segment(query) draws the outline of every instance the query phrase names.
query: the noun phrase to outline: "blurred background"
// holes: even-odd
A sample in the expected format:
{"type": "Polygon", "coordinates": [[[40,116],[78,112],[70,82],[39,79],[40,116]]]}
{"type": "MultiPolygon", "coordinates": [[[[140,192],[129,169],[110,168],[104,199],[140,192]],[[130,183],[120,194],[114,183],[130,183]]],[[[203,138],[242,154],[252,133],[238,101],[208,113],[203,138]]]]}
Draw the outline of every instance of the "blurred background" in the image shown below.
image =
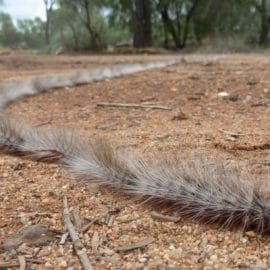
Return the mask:
{"type": "Polygon", "coordinates": [[[14,0],[0,0],[0,45],[2,53],[7,53],[11,50],[28,50],[46,53],[53,53],[60,54],[64,52],[95,52],[100,51],[105,52],[128,53],[138,52],[157,53],[170,50],[198,51],[203,52],[211,51],[220,52],[245,52],[257,50],[265,50],[269,49],[270,7],[270,0],[137,0],[28,0],[24,1],[14,0]]]}

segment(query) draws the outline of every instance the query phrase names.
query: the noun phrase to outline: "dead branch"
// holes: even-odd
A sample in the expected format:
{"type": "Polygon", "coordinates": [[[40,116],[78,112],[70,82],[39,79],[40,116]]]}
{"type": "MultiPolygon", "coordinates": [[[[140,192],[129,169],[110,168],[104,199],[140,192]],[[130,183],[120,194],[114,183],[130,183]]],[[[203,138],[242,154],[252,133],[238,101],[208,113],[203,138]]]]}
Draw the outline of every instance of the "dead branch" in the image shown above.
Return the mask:
{"type": "Polygon", "coordinates": [[[83,245],[83,244],[79,238],[74,226],[71,221],[69,213],[69,209],[67,199],[68,198],[64,197],[63,202],[64,206],[63,215],[63,219],[73,243],[74,248],[81,262],[83,269],[88,270],[93,270],[93,268],[88,257],[86,252],[86,248],[83,245]]]}

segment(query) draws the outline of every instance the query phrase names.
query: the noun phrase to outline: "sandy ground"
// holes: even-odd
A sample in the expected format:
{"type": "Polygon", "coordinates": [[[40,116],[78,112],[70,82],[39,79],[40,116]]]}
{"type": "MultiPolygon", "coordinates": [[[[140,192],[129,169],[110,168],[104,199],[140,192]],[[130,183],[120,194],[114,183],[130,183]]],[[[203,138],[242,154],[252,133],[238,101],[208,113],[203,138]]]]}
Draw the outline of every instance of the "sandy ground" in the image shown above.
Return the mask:
{"type": "MultiPolygon", "coordinates": [[[[75,130],[86,141],[92,138],[103,138],[111,141],[115,146],[149,155],[154,152],[155,158],[187,152],[198,153],[207,157],[241,165],[254,173],[261,179],[269,181],[268,173],[270,161],[269,121],[270,111],[270,57],[265,55],[230,55],[215,62],[207,61],[199,63],[182,63],[162,69],[149,71],[81,86],[66,88],[32,97],[28,97],[9,105],[5,110],[18,117],[22,118],[36,126],[58,126],[75,130]],[[110,108],[96,106],[101,102],[140,103],[162,105],[172,109],[167,111],[150,109],[110,108]],[[229,95],[225,97],[220,96],[220,92],[225,92],[229,95]]],[[[176,222],[158,219],[149,207],[141,205],[106,188],[101,188],[83,183],[76,183],[72,177],[55,165],[41,164],[2,155],[0,159],[0,237],[3,241],[8,235],[25,225],[44,224],[62,234],[65,230],[62,220],[63,206],[63,197],[67,196],[70,207],[80,216],[81,227],[96,219],[89,229],[80,234],[94,269],[268,269],[270,265],[269,253],[270,247],[270,238],[266,236],[258,236],[253,232],[225,231],[181,219],[176,222]],[[154,241],[140,248],[122,252],[116,249],[145,240],[154,241]]],[[[77,69],[111,65],[117,63],[126,63],[174,59],[175,55],[163,56],[20,56],[15,55],[0,57],[0,72],[1,82],[13,81],[37,74],[64,73],[77,69]]],[[[24,258],[37,259],[38,263],[28,262],[28,269],[81,269],[79,261],[73,250],[71,241],[67,240],[64,245],[59,245],[59,238],[55,239],[42,247],[35,247],[24,245],[16,251],[0,252],[0,262],[12,262],[20,256],[24,258]]],[[[169,216],[178,216],[175,212],[169,216]]]]}

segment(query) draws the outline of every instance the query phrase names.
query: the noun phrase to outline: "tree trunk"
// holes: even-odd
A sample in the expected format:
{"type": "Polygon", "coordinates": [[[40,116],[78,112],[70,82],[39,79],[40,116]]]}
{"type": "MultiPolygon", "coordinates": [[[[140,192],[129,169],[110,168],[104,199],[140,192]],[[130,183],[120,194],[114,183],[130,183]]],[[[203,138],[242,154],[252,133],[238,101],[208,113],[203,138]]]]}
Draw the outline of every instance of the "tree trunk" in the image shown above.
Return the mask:
{"type": "Polygon", "coordinates": [[[79,49],[79,42],[77,33],[76,28],[71,24],[73,23],[69,23],[69,26],[72,32],[73,38],[74,39],[75,51],[78,51],[79,49]]]}
{"type": "Polygon", "coordinates": [[[47,45],[51,44],[50,43],[50,36],[51,20],[51,14],[53,9],[54,3],[55,5],[55,0],[43,0],[46,10],[46,15],[45,32],[45,40],[47,45]]]}
{"type": "Polygon", "coordinates": [[[85,25],[89,33],[91,40],[91,44],[93,49],[98,50],[96,49],[100,49],[101,42],[100,41],[100,37],[99,35],[92,26],[91,17],[90,13],[89,4],[88,0],[84,0],[84,6],[86,14],[86,25],[85,25]]]}
{"type": "Polygon", "coordinates": [[[263,46],[267,45],[268,40],[269,28],[269,18],[267,12],[266,0],[262,0],[261,4],[258,8],[261,16],[261,27],[259,41],[259,45],[263,46]]]}
{"type": "Polygon", "coordinates": [[[180,15],[179,10],[176,10],[176,20],[175,22],[170,18],[169,13],[169,1],[167,4],[163,4],[163,5],[160,11],[162,20],[165,28],[170,32],[175,44],[175,48],[182,49],[186,46],[187,38],[188,40],[189,28],[191,20],[194,15],[197,6],[201,0],[194,0],[193,3],[186,16],[184,23],[183,22],[181,26],[180,17],[180,15]]]}
{"type": "Polygon", "coordinates": [[[150,0],[130,0],[130,6],[132,17],[133,42],[133,46],[137,48],[151,46],[152,44],[152,32],[151,11],[151,4],[150,0]]]}
{"type": "Polygon", "coordinates": [[[163,22],[163,27],[164,37],[163,46],[164,48],[169,49],[169,43],[168,32],[167,28],[163,22]]]}
{"type": "Polygon", "coordinates": [[[193,4],[189,11],[188,12],[187,16],[186,17],[184,32],[181,46],[182,46],[183,49],[186,45],[186,42],[188,37],[190,22],[194,14],[197,7],[197,6],[201,0],[194,0],[193,4]]]}
{"type": "Polygon", "coordinates": [[[50,23],[48,14],[48,10],[46,10],[46,16],[45,31],[45,40],[47,45],[49,45],[50,41],[49,36],[49,23],[50,23]]]}
{"type": "MultiPolygon", "coordinates": [[[[160,12],[161,14],[162,19],[164,26],[171,34],[175,44],[176,48],[181,48],[181,35],[178,35],[173,23],[169,16],[168,11],[168,5],[164,5],[164,6],[160,12]]],[[[180,32],[180,29],[177,30],[180,32]]]]}

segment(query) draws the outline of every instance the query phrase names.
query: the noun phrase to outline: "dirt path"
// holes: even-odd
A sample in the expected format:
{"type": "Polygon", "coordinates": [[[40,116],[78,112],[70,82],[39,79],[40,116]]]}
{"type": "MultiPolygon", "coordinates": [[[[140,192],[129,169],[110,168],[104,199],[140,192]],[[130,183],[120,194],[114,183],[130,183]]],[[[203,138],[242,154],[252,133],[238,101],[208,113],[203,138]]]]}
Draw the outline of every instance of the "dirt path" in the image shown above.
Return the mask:
{"type": "MultiPolygon", "coordinates": [[[[94,137],[101,137],[112,141],[115,146],[141,152],[147,155],[154,153],[156,158],[181,152],[195,152],[230,163],[245,164],[248,160],[248,169],[257,174],[259,179],[264,179],[269,169],[270,155],[269,126],[270,106],[270,74],[269,69],[270,57],[261,55],[238,55],[225,58],[215,62],[207,61],[200,63],[183,63],[158,70],[144,72],[82,86],[63,89],[33,97],[26,98],[9,105],[6,111],[28,120],[34,125],[65,127],[77,131],[86,141],[94,137]],[[170,107],[171,111],[144,109],[131,109],[98,107],[99,102],[148,103],[170,107]],[[221,92],[226,92],[228,96],[222,97],[221,92]]],[[[260,237],[251,232],[244,234],[238,231],[222,231],[182,219],[178,222],[163,222],[154,218],[151,214],[151,210],[105,188],[99,188],[76,182],[62,170],[54,165],[45,165],[5,156],[0,157],[0,174],[2,178],[0,185],[0,235],[2,239],[24,225],[42,223],[63,232],[62,215],[63,208],[62,199],[65,194],[71,207],[78,208],[84,225],[99,215],[107,214],[106,218],[102,218],[81,236],[85,244],[92,263],[95,269],[268,269],[270,265],[269,253],[270,247],[269,237],[260,237]],[[151,237],[156,241],[140,249],[121,253],[114,251],[118,247],[136,242],[151,237]],[[93,243],[98,243],[96,253],[93,243]]],[[[68,56],[31,58],[26,56],[12,57],[0,58],[0,72],[2,81],[15,80],[29,75],[56,72],[63,73],[75,68],[88,68],[122,62],[139,62],[173,58],[176,56],[125,56],[121,57],[105,56],[72,57],[68,56]]],[[[69,241],[61,247],[58,240],[41,248],[36,257],[43,260],[43,264],[30,269],[65,269],[70,266],[80,270],[80,265],[69,241]]],[[[10,260],[17,257],[16,252],[0,253],[0,260],[10,260]]],[[[28,248],[29,254],[35,252],[35,248],[28,248]]],[[[25,254],[26,247],[18,253],[25,254]]]]}

